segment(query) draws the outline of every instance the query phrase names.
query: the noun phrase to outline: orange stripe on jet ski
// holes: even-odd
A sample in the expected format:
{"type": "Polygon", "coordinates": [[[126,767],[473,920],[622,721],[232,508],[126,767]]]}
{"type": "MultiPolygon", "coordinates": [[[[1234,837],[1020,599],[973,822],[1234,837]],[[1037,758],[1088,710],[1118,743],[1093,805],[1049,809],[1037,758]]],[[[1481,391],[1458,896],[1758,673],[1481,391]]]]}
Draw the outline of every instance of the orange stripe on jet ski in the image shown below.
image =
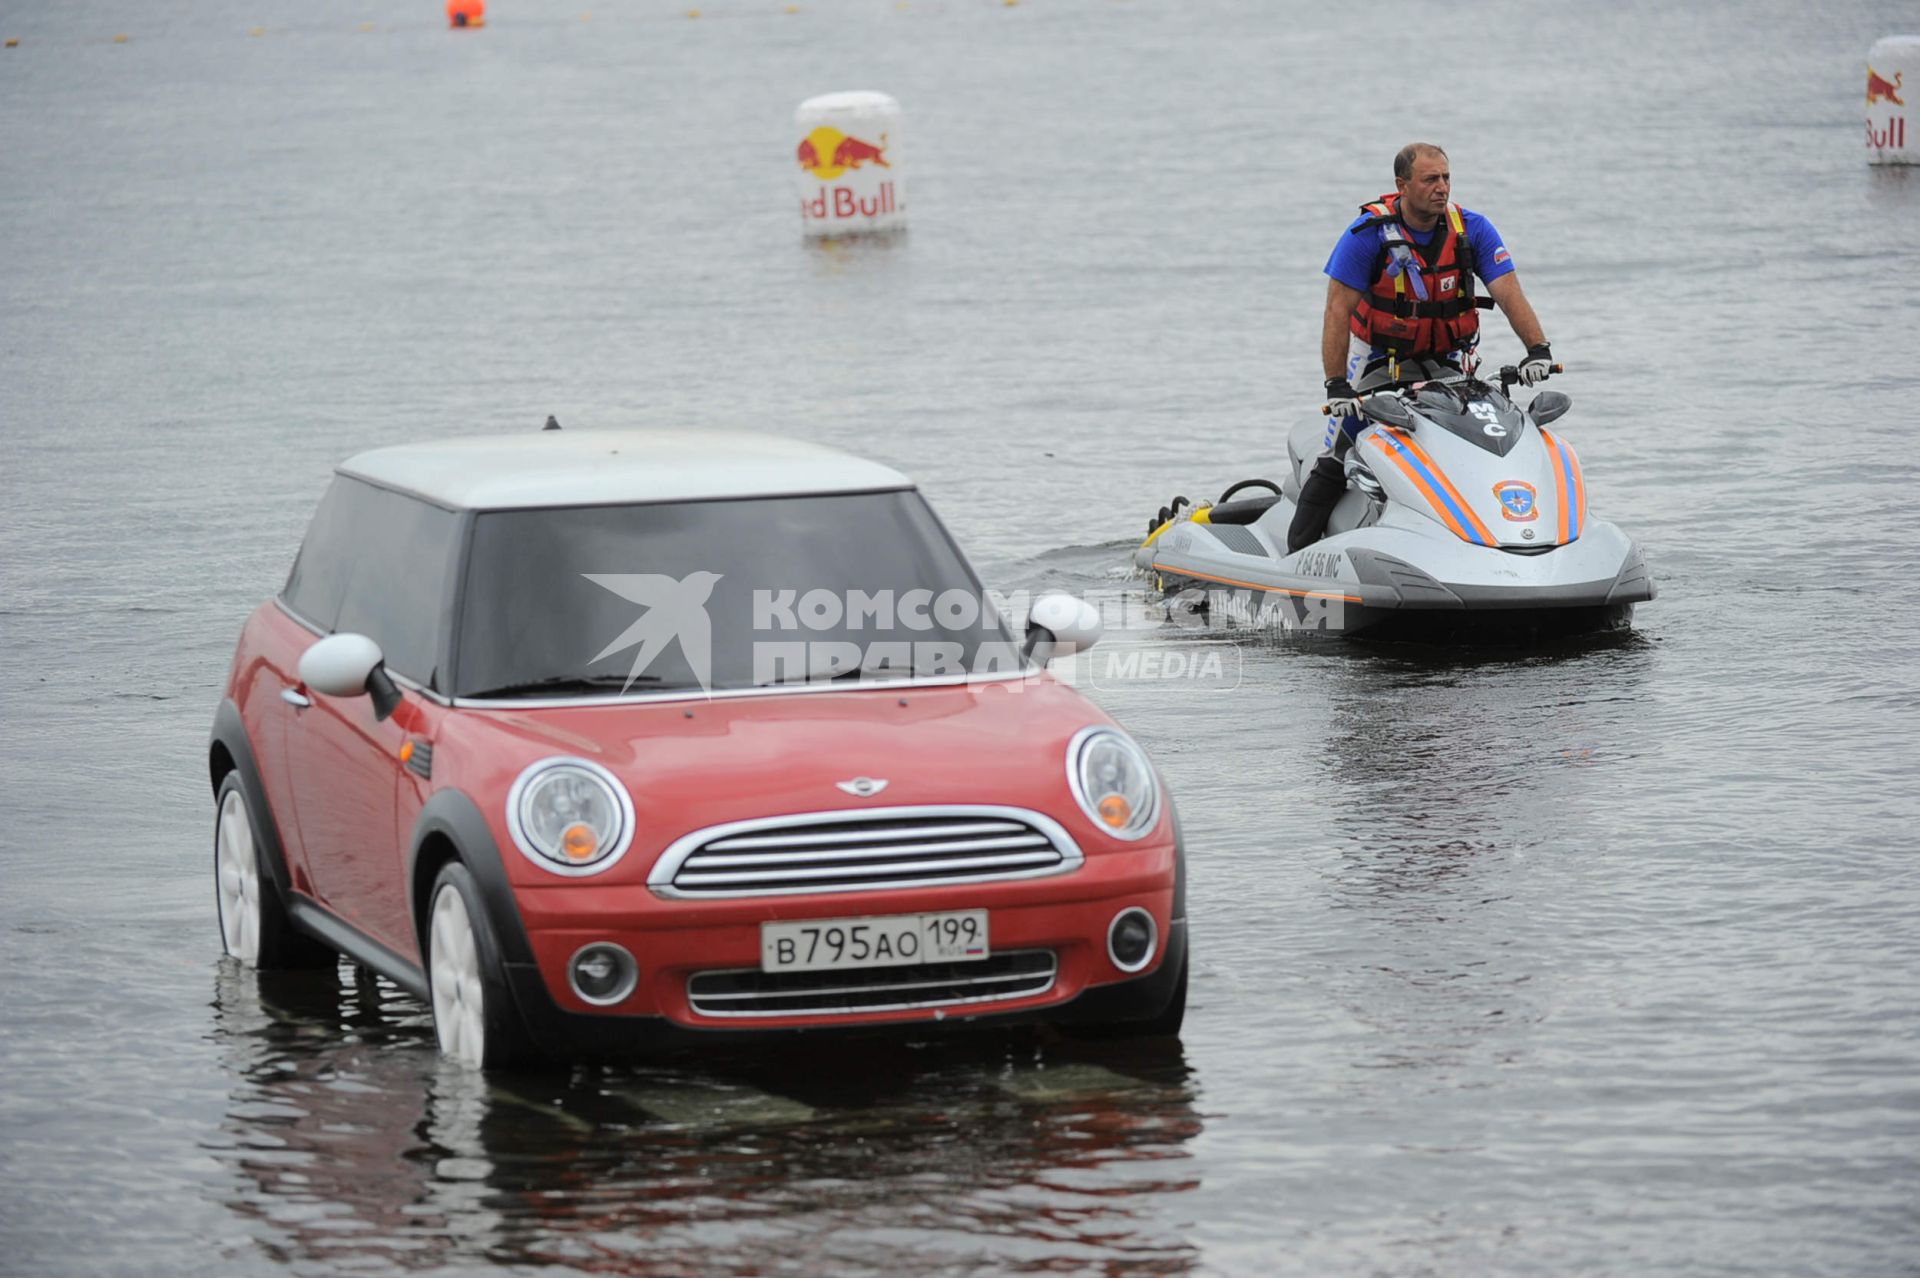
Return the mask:
{"type": "Polygon", "coordinates": [[[1178,576],[1193,578],[1270,593],[1279,593],[1297,597],[1334,599],[1355,603],[1364,603],[1363,597],[1335,593],[1292,589],[1255,583],[1214,575],[1188,568],[1171,566],[1156,561],[1153,566],[1155,570],[1178,576]]]}
{"type": "Polygon", "coordinates": [[[1439,484],[1466,517],[1471,526],[1485,545],[1492,546],[1497,544],[1497,540],[1492,533],[1474,512],[1470,504],[1451,483],[1443,471],[1419,445],[1412,436],[1393,431],[1394,435],[1428,468],[1439,484]]]}
{"type": "Polygon", "coordinates": [[[1497,540],[1429,456],[1411,438],[1383,425],[1372,438],[1373,443],[1396,465],[1423,494],[1436,514],[1449,529],[1462,539],[1479,545],[1491,547],[1497,545],[1497,540]]]}
{"type": "Polygon", "coordinates": [[[1542,428],[1541,433],[1555,471],[1555,490],[1559,508],[1558,533],[1560,544],[1569,544],[1580,536],[1586,521],[1587,504],[1583,474],[1573,447],[1542,428]]]}

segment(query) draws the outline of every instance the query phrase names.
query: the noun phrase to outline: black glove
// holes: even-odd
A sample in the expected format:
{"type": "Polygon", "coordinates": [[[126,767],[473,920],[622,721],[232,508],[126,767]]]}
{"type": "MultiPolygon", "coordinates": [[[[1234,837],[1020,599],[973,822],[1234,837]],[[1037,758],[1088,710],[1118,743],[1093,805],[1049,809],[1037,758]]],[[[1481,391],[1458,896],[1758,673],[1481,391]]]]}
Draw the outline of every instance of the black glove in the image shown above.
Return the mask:
{"type": "Polygon", "coordinates": [[[1325,383],[1326,411],[1332,417],[1356,417],[1361,414],[1360,397],[1346,377],[1342,376],[1327,379],[1325,383]]]}
{"type": "Polygon", "coordinates": [[[1521,383],[1530,387],[1546,380],[1552,370],[1553,359],[1548,342],[1542,342],[1529,347],[1525,359],[1517,369],[1521,383]]]}

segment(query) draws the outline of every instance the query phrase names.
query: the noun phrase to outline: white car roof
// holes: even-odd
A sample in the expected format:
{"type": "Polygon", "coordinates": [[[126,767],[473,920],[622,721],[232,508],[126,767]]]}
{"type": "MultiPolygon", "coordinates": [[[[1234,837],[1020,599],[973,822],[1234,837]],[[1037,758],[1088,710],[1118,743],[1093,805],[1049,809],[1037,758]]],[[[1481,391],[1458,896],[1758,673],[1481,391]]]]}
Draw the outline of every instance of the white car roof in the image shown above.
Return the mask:
{"type": "Polygon", "coordinates": [[[914,486],[908,478],[888,467],[810,442],[748,432],[685,429],[614,431],[535,430],[520,434],[398,445],[361,453],[338,465],[337,472],[419,495],[454,509],[498,509],[597,505],[905,489],[914,486]]]}

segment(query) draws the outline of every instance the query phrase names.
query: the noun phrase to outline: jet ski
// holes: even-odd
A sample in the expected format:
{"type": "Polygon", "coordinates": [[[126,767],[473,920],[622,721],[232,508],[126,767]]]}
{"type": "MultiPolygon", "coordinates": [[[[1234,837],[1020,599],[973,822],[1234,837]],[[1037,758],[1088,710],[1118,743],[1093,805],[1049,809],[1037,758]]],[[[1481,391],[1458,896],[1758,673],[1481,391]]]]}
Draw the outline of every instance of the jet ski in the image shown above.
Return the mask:
{"type": "Polygon", "coordinates": [[[1217,501],[1196,506],[1179,496],[1153,518],[1133,561],[1165,596],[1191,609],[1291,630],[1428,641],[1527,640],[1627,629],[1636,603],[1653,600],[1656,589],[1640,548],[1615,525],[1590,517],[1585,477],[1572,444],[1548,428],[1572,407],[1566,394],[1542,389],[1523,406],[1510,397],[1520,375],[1508,366],[1493,385],[1448,362],[1408,361],[1360,382],[1364,425],[1344,459],[1347,487],[1334,505],[1323,538],[1290,553],[1287,536],[1306,475],[1333,437],[1333,424],[1306,420],[1288,434],[1288,468],[1280,484],[1260,478],[1233,484],[1217,501]]]}

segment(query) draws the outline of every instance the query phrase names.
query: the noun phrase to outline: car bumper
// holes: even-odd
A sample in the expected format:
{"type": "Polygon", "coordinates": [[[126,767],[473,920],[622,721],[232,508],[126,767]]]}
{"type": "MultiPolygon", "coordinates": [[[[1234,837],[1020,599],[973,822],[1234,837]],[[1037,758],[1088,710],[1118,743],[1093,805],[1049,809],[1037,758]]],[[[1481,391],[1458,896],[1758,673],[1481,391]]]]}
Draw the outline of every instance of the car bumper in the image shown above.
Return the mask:
{"type": "MultiPolygon", "coordinates": [[[[1176,845],[1092,857],[1076,871],[1056,878],[879,892],[719,901],[663,901],[642,889],[612,893],[563,887],[517,894],[532,962],[506,965],[522,1015],[535,1039],[569,1051],[652,1052],[698,1043],[810,1032],[922,1031],[988,1024],[1110,1022],[1151,1019],[1166,1008],[1185,957],[1186,931],[1176,845]],[[985,908],[993,957],[1051,955],[1051,980],[984,995],[928,988],[923,969],[904,967],[817,974],[781,980],[830,991],[802,1013],[761,1010],[716,1014],[711,1000],[697,1006],[688,983],[721,972],[753,981],[760,968],[762,922],[898,915],[985,908]],[[634,992],[615,1006],[597,1007],[580,998],[568,982],[567,964],[582,947],[599,942],[618,944],[632,955],[641,970],[634,992]],[[1122,971],[1108,954],[1107,934],[1116,915],[1130,908],[1144,908],[1154,919],[1157,940],[1153,956],[1140,972],[1122,971]],[[877,1007],[832,1006],[831,991],[866,980],[892,983],[920,988],[877,1007]]],[[[945,964],[945,970],[967,976],[986,965],[945,964]]]]}
{"type": "Polygon", "coordinates": [[[561,1008],[549,995],[539,966],[509,963],[507,971],[529,1031],[550,1053],[621,1057],[750,1045],[789,1036],[848,1037],[882,1034],[917,1036],[1031,1025],[1110,1025],[1155,1019],[1170,1005],[1187,956],[1188,938],[1185,918],[1169,921],[1156,963],[1144,972],[1120,981],[1082,988],[1069,995],[1057,986],[1053,996],[1037,1002],[951,1009],[937,1019],[931,1014],[822,1018],[774,1024],[759,1022],[746,1026],[720,1022],[685,1023],[664,1016],[601,1011],[586,1013],[561,1008]]]}

